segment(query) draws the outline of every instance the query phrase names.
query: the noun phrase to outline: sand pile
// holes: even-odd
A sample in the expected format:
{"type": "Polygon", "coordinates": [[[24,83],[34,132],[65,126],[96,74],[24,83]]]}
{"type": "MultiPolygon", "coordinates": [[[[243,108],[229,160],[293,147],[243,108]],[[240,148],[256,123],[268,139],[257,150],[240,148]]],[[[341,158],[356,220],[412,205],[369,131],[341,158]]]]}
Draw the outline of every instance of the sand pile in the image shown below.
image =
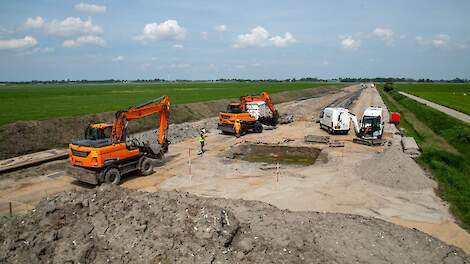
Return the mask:
{"type": "Polygon", "coordinates": [[[365,160],[356,167],[356,173],[363,179],[370,182],[387,187],[405,190],[418,190],[436,187],[436,183],[427,177],[422,169],[417,165],[415,161],[406,155],[404,155],[400,149],[395,147],[392,147],[379,154],[377,154],[371,159],[365,160]]]}
{"type": "Polygon", "coordinates": [[[0,231],[0,263],[466,263],[470,260],[462,251],[417,231],[400,227],[377,219],[341,214],[323,214],[312,212],[292,212],[278,209],[265,203],[250,201],[202,198],[188,194],[172,192],[144,193],[121,188],[104,186],[93,190],[79,191],[65,193],[41,202],[34,211],[25,216],[11,219],[2,219],[0,231]]]}

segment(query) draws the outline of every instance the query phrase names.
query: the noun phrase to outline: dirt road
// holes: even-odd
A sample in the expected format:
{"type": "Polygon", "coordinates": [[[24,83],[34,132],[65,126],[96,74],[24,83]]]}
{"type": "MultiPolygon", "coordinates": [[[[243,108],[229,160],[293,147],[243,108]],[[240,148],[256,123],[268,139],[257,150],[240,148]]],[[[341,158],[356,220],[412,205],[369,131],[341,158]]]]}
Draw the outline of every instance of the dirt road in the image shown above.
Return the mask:
{"type": "MultiPolygon", "coordinates": [[[[392,143],[392,147],[369,147],[352,143],[354,135],[331,136],[331,139],[344,142],[345,148],[330,148],[326,145],[304,143],[304,135],[315,135],[328,136],[313,120],[318,117],[319,111],[330,104],[344,100],[358,92],[360,87],[355,86],[342,89],[337,93],[277,105],[280,113],[294,114],[295,122],[272,129],[267,129],[261,134],[249,134],[238,139],[232,136],[222,135],[215,130],[211,130],[206,141],[208,151],[202,156],[196,155],[198,144],[195,138],[171,145],[170,151],[153,175],[145,177],[128,176],[122,184],[123,187],[153,192],[159,190],[174,190],[185,191],[205,197],[237,198],[267,202],[280,208],[298,211],[313,211],[354,214],[381,219],[408,227],[413,227],[432,235],[448,243],[460,247],[470,254],[470,237],[468,233],[455,224],[453,218],[448,211],[448,206],[433,192],[436,185],[417,165],[400,150],[400,136],[393,134],[397,131],[394,126],[386,124],[384,138],[392,143]],[[315,147],[321,151],[316,163],[310,166],[288,165],[283,164],[278,167],[272,164],[245,161],[233,158],[232,146],[247,144],[269,144],[294,147],[299,146],[315,147]],[[367,171],[367,162],[372,161],[383,164],[377,167],[380,171],[367,171]],[[388,160],[389,156],[405,164],[394,164],[388,160]]],[[[56,176],[43,176],[18,180],[0,180],[0,212],[7,213],[9,201],[15,201],[14,211],[27,209],[36,204],[44,196],[74,188],[89,188],[89,186],[75,182],[67,176],[56,176]]],[[[363,90],[358,100],[352,105],[351,110],[360,116],[363,110],[368,106],[374,105],[385,107],[376,89],[369,88],[363,90]]],[[[46,170],[43,174],[52,174],[46,170]]],[[[386,113],[385,120],[389,120],[386,113]]]]}
{"type": "Polygon", "coordinates": [[[426,105],[437,110],[447,114],[453,117],[462,121],[470,124],[470,115],[463,113],[436,103],[427,100],[407,93],[403,92],[400,91],[399,93],[416,101],[426,105]]]}

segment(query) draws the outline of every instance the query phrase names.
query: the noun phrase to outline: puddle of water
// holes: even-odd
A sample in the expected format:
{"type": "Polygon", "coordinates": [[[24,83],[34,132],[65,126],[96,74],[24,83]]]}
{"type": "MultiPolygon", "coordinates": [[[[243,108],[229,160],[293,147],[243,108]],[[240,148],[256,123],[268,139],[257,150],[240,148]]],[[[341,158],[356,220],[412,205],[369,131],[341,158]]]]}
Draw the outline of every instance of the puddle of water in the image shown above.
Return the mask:
{"type": "Polygon", "coordinates": [[[251,162],[258,162],[274,164],[278,163],[282,164],[299,165],[308,166],[314,164],[319,156],[321,151],[320,149],[312,147],[304,147],[286,146],[272,145],[250,144],[244,144],[235,147],[232,151],[232,158],[240,159],[251,162]]]}

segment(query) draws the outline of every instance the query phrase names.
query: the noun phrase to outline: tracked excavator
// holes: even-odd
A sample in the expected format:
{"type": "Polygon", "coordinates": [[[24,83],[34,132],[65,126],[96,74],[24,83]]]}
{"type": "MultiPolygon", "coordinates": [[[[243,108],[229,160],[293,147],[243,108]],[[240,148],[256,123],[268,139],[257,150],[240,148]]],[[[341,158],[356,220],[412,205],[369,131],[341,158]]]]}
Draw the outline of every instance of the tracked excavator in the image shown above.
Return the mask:
{"type": "Polygon", "coordinates": [[[69,157],[71,164],[67,170],[68,174],[80,181],[96,185],[102,183],[119,184],[122,176],[130,172],[137,171],[144,175],[150,175],[153,171],[153,166],[152,159],[161,159],[168,150],[169,142],[167,136],[170,108],[170,100],[168,96],[164,96],[155,100],[136,106],[131,107],[127,110],[115,112],[115,122],[102,122],[88,125],[85,131],[85,139],[75,141],[69,144],[69,157]],[[157,143],[142,142],[136,139],[128,139],[127,134],[128,121],[133,121],[153,114],[159,112],[159,133],[157,143]]]}
{"type": "Polygon", "coordinates": [[[227,134],[233,134],[238,137],[249,132],[261,133],[263,130],[263,125],[276,126],[278,122],[279,116],[278,112],[275,108],[273,103],[268,93],[264,92],[259,95],[249,95],[240,97],[240,101],[238,102],[229,104],[226,111],[219,113],[218,129],[227,134]]]}

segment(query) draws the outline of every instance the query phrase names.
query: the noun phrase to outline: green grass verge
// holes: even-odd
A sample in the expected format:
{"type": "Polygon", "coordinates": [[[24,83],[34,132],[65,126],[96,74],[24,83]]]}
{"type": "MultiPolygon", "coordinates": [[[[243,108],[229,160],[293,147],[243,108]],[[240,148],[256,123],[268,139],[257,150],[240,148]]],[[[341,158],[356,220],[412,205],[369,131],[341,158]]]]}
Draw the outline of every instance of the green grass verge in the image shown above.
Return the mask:
{"type": "Polygon", "coordinates": [[[22,120],[37,120],[68,116],[74,116],[111,111],[115,111],[165,95],[169,95],[173,104],[181,104],[230,98],[235,98],[248,94],[257,94],[263,91],[273,93],[292,90],[331,86],[346,86],[342,84],[303,82],[282,83],[276,82],[217,83],[195,82],[186,82],[184,83],[160,83],[144,84],[140,83],[130,84],[70,84],[36,85],[10,85],[0,86],[0,125],[22,120]]]}
{"type": "Polygon", "coordinates": [[[435,84],[437,83],[425,84],[414,83],[412,84],[398,83],[394,85],[394,89],[412,94],[428,100],[448,107],[464,113],[470,114],[470,84],[451,84],[447,83],[443,84],[435,84]]]}
{"type": "Polygon", "coordinates": [[[418,163],[430,170],[439,183],[439,192],[442,197],[449,202],[451,211],[466,229],[470,229],[470,127],[469,125],[438,111],[416,102],[394,91],[387,93],[380,88],[378,88],[386,105],[392,111],[399,111],[402,116],[402,120],[401,125],[406,135],[415,137],[423,152],[422,156],[418,159],[418,163]]]}

